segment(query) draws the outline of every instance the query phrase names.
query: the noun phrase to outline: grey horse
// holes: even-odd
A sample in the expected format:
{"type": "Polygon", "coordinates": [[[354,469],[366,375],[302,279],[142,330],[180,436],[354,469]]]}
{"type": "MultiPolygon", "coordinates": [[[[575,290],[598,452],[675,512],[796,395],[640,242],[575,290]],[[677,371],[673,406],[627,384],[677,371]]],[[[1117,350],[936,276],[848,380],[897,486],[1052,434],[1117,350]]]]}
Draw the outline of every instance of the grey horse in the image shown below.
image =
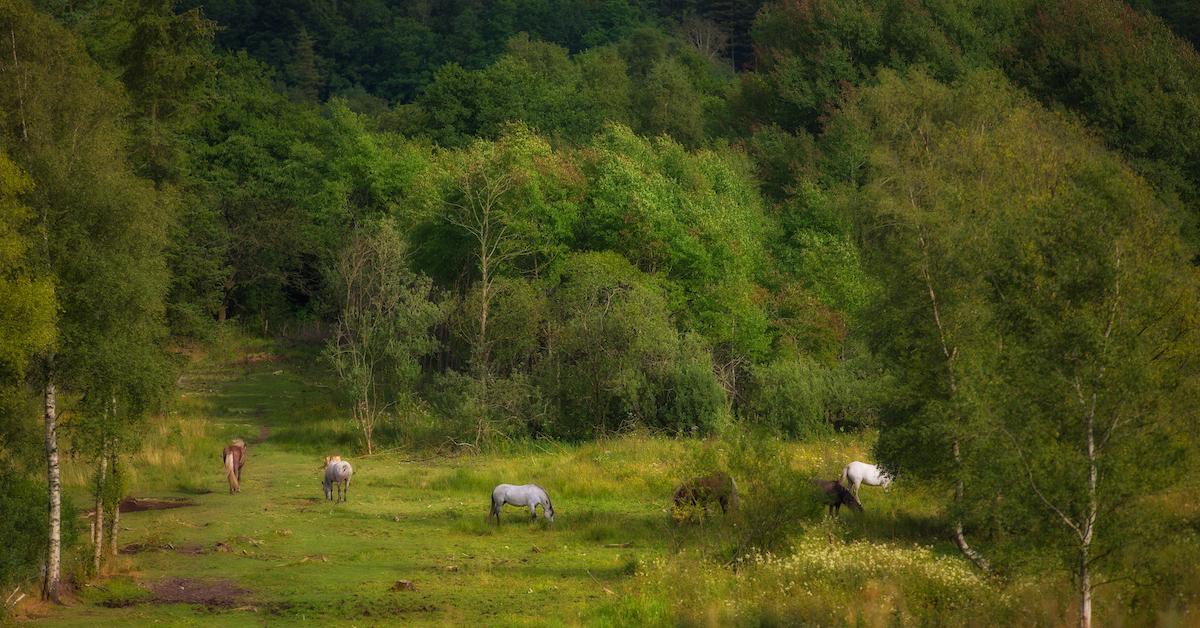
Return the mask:
{"type": "Polygon", "coordinates": [[[323,487],[326,500],[333,500],[333,487],[336,483],[338,490],[338,497],[337,502],[346,502],[348,497],[348,488],[353,472],[351,465],[345,460],[328,460],[324,469],[323,487]]]}
{"type": "Polygon", "coordinates": [[[547,492],[539,486],[532,484],[521,485],[499,484],[493,490],[491,500],[491,508],[488,518],[489,522],[494,516],[497,526],[500,522],[500,513],[504,504],[511,504],[517,506],[528,506],[531,516],[531,520],[536,520],[537,516],[536,511],[537,506],[541,504],[544,516],[549,522],[554,522],[554,509],[547,492]]]}

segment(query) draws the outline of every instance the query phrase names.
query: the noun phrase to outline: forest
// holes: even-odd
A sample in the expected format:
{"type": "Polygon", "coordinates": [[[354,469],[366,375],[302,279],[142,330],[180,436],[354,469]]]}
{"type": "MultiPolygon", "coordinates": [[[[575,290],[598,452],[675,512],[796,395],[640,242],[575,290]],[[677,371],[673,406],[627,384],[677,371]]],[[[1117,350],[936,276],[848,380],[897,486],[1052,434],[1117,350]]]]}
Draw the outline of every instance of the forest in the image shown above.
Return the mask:
{"type": "MultiPolygon", "coordinates": [[[[271,459],[309,474],[318,456],[337,453],[377,465],[361,486],[433,487],[481,505],[496,473],[519,479],[521,459],[545,466],[539,483],[599,504],[572,533],[566,496],[554,527],[514,531],[546,561],[538,533],[632,549],[607,576],[589,571],[576,583],[609,595],[559,598],[570,614],[535,621],[611,625],[1194,624],[1200,611],[1200,406],[1200,3],[1175,0],[0,0],[0,486],[0,618],[88,623],[81,607],[151,613],[139,572],[117,537],[152,542],[124,505],[150,493],[226,503],[217,455],[231,437],[252,439],[248,475],[271,459]],[[739,514],[671,524],[669,545],[654,545],[662,521],[636,520],[647,540],[629,542],[605,509],[663,508],[682,472],[729,470],[744,493],[739,514]],[[839,475],[851,452],[886,469],[898,486],[864,489],[865,512],[824,519],[808,495],[808,474],[839,475]],[[847,571],[802,567],[830,539],[847,571]],[[824,586],[807,598],[788,593],[792,576],[824,586]],[[451,466],[399,472],[428,454],[451,466]],[[873,566],[872,552],[927,574],[873,566]],[[131,599],[95,598],[126,587],[131,599]]],[[[525,622],[501,610],[481,611],[433,587],[426,623],[525,622]]],[[[294,600],[271,607],[281,621],[344,620],[364,609],[318,609],[294,600]]],[[[370,622],[406,621],[391,601],[366,601],[370,622]]],[[[468,536],[499,535],[463,512],[448,515],[468,536]]]]}

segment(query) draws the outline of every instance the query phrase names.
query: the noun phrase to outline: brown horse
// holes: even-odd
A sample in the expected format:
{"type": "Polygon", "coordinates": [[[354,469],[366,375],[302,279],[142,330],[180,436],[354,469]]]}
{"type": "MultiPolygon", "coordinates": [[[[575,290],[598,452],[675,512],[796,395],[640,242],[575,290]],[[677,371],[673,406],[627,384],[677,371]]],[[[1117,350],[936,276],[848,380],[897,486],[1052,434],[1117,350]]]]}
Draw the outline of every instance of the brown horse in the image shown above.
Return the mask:
{"type": "Polygon", "coordinates": [[[827,504],[829,514],[835,516],[840,514],[840,506],[845,505],[858,512],[863,512],[863,508],[853,493],[837,480],[824,480],[816,479],[812,481],[827,504]]]}
{"type": "Polygon", "coordinates": [[[709,503],[716,502],[724,515],[731,509],[737,509],[739,502],[736,484],[731,476],[723,472],[716,472],[709,475],[692,479],[679,486],[674,493],[673,498],[676,509],[699,506],[706,511],[709,503]]]}
{"type": "Polygon", "coordinates": [[[240,491],[240,475],[245,462],[246,454],[246,447],[245,442],[241,439],[235,439],[231,443],[222,450],[221,457],[226,472],[229,485],[230,495],[240,491]]]}

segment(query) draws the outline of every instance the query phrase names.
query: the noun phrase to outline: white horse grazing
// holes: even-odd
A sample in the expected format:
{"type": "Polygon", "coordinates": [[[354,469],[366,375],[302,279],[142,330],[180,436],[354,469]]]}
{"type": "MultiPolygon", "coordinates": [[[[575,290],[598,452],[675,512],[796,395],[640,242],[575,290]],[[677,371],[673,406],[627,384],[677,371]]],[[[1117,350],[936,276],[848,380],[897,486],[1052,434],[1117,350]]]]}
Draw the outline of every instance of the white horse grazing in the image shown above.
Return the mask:
{"type": "Polygon", "coordinates": [[[336,483],[338,496],[337,502],[346,502],[348,497],[348,486],[354,471],[349,462],[340,459],[340,457],[327,457],[324,469],[323,489],[327,500],[334,500],[333,487],[336,483]]]}
{"type": "Polygon", "coordinates": [[[857,499],[860,485],[864,483],[871,486],[880,486],[887,490],[892,481],[892,476],[880,470],[877,466],[857,461],[853,461],[844,468],[841,478],[841,484],[852,487],[854,495],[857,499]]]}
{"type": "Polygon", "coordinates": [[[509,484],[499,484],[493,490],[491,500],[491,508],[488,518],[489,522],[494,516],[498,526],[500,522],[500,513],[504,504],[511,504],[517,506],[528,506],[531,516],[531,520],[536,520],[537,516],[536,511],[537,506],[541,504],[544,516],[549,522],[554,522],[554,510],[547,492],[539,486],[532,484],[517,486],[509,484]]]}

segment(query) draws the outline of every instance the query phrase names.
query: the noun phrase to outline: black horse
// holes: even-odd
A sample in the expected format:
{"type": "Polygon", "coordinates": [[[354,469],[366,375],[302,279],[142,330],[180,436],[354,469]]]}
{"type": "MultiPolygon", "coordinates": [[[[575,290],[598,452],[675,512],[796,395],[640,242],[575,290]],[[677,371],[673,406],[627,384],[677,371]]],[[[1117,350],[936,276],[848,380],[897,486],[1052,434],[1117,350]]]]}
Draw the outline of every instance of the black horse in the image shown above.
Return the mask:
{"type": "Polygon", "coordinates": [[[840,506],[845,505],[858,512],[863,512],[863,508],[855,496],[837,480],[824,480],[816,479],[812,481],[828,506],[828,513],[835,516],[840,514],[840,506]]]}

